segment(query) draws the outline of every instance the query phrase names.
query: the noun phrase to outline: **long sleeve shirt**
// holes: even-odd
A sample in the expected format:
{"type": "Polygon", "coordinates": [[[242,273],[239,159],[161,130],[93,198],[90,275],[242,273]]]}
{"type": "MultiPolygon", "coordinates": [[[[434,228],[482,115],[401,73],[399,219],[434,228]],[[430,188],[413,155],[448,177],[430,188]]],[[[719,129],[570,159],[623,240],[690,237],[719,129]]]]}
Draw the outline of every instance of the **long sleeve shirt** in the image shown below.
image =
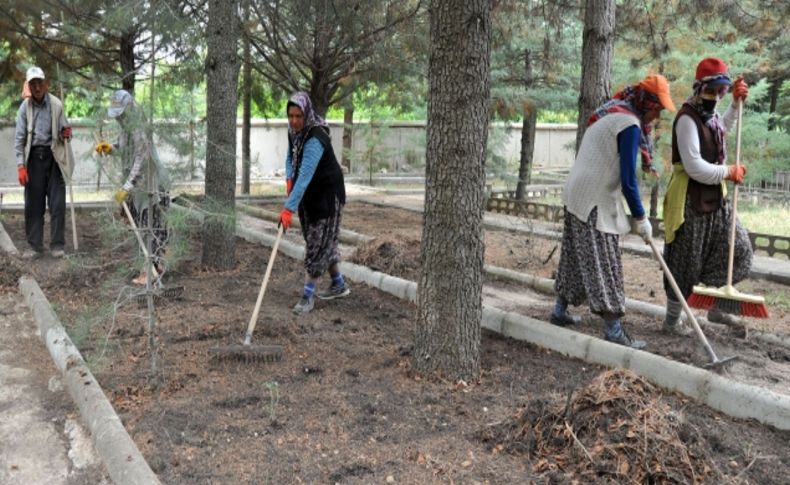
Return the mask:
{"type": "Polygon", "coordinates": [[[123,189],[130,192],[139,182],[142,176],[146,161],[152,156],[151,151],[151,146],[148,137],[143,129],[135,129],[130,132],[122,131],[113,147],[124,150],[129,148],[129,139],[131,135],[131,143],[133,150],[131,157],[132,162],[129,173],[123,185],[123,189]]]}
{"type": "Polygon", "coordinates": [[[636,173],[636,159],[639,148],[640,134],[641,136],[640,128],[635,125],[631,125],[619,133],[617,138],[620,161],[620,173],[621,189],[633,217],[639,219],[643,217],[645,213],[641,199],[636,173]]]}
{"type": "MultiPolygon", "coordinates": [[[[727,174],[728,169],[726,165],[718,165],[710,163],[702,158],[700,150],[700,141],[696,125],[692,118],[686,115],[682,115],[678,119],[675,127],[675,131],[678,150],[684,169],[689,177],[703,184],[712,185],[719,184],[727,174]]],[[[731,130],[737,119],[737,110],[733,103],[721,118],[726,132],[731,130]]]]}
{"type": "MultiPolygon", "coordinates": [[[[32,141],[31,146],[51,146],[52,142],[52,127],[51,108],[49,100],[49,96],[45,94],[41,103],[38,103],[31,97],[21,103],[17,113],[15,135],[15,154],[16,162],[18,166],[25,164],[25,149],[27,141],[27,103],[32,103],[33,122],[32,125],[32,141]]],[[[61,112],[58,122],[58,134],[67,124],[65,117],[61,112]]]]}
{"type": "MultiPolygon", "coordinates": [[[[308,140],[304,145],[302,158],[297,179],[295,184],[285,203],[285,208],[293,212],[297,210],[306,190],[314,175],[319,162],[324,154],[324,147],[319,140],[314,137],[308,140]]],[[[286,177],[293,179],[294,175],[294,162],[292,156],[292,150],[289,148],[286,158],[286,177]]]]}

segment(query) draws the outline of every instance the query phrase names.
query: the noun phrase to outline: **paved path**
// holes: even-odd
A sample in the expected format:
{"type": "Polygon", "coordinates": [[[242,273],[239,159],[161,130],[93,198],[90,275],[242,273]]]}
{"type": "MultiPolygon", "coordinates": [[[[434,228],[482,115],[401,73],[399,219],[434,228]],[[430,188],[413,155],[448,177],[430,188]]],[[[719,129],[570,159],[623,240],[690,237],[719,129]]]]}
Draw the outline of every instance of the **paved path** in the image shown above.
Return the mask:
{"type": "Polygon", "coordinates": [[[16,291],[0,293],[0,485],[97,485],[110,483],[95,453],[89,437],[78,421],[78,412],[70,397],[62,386],[58,371],[37,332],[32,316],[20,295],[16,291]]]}

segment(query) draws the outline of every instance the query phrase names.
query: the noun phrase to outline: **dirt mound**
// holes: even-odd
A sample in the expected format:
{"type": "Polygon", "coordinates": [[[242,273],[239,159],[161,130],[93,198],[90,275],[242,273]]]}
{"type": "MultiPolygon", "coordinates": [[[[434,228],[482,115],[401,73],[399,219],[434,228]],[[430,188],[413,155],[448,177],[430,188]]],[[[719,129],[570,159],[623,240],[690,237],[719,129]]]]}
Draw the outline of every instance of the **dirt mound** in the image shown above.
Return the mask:
{"type": "Polygon", "coordinates": [[[533,471],[545,474],[553,480],[566,481],[628,483],[683,483],[718,482],[714,468],[705,460],[708,456],[699,432],[661,399],[661,393],[652,385],[631,371],[615,370],[599,374],[590,384],[566,398],[533,400],[513,418],[487,429],[480,434],[483,440],[493,445],[496,450],[530,455],[533,471]]]}
{"type": "Polygon", "coordinates": [[[373,240],[360,245],[351,261],[357,264],[366,266],[374,270],[416,282],[418,276],[420,252],[420,241],[412,239],[397,240],[387,237],[373,239],[373,240]]]}
{"type": "Polygon", "coordinates": [[[16,291],[19,278],[26,272],[18,259],[4,252],[0,252],[0,266],[2,269],[0,272],[0,289],[16,291]]]}

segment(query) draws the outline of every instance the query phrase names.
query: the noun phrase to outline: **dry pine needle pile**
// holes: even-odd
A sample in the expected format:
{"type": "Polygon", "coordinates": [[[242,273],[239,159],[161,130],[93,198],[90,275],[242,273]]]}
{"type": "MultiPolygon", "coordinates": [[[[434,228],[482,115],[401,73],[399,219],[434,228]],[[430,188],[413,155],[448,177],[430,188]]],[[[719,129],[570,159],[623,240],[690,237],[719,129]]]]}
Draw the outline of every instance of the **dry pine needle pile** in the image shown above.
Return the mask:
{"type": "Polygon", "coordinates": [[[558,397],[552,400],[533,400],[512,419],[489,428],[482,433],[482,438],[500,450],[516,454],[525,454],[530,457],[533,471],[556,479],[581,483],[698,483],[716,481],[716,473],[704,458],[706,454],[699,444],[703,439],[687,445],[679,436],[689,436],[691,425],[683,422],[682,417],[661,399],[661,394],[655,387],[633,372],[621,369],[604,372],[592,380],[590,384],[566,398],[558,397]]]}

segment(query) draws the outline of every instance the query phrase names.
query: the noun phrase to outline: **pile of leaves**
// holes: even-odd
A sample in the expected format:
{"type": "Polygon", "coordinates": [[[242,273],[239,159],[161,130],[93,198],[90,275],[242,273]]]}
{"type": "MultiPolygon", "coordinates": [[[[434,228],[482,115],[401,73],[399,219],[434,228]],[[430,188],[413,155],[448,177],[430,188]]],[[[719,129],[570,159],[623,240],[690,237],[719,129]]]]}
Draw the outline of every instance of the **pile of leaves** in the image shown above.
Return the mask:
{"type": "Polygon", "coordinates": [[[352,262],[369,267],[371,269],[412,281],[417,281],[419,274],[420,240],[397,240],[387,237],[382,238],[376,238],[368,242],[359,245],[355,254],[351,259],[352,262]]]}
{"type": "Polygon", "coordinates": [[[530,456],[533,471],[561,481],[628,483],[716,483],[720,477],[706,459],[707,455],[697,430],[661,399],[661,393],[652,385],[631,371],[619,369],[600,373],[589,385],[563,398],[533,400],[513,418],[489,427],[481,433],[482,440],[494,445],[495,450],[530,456]]]}

